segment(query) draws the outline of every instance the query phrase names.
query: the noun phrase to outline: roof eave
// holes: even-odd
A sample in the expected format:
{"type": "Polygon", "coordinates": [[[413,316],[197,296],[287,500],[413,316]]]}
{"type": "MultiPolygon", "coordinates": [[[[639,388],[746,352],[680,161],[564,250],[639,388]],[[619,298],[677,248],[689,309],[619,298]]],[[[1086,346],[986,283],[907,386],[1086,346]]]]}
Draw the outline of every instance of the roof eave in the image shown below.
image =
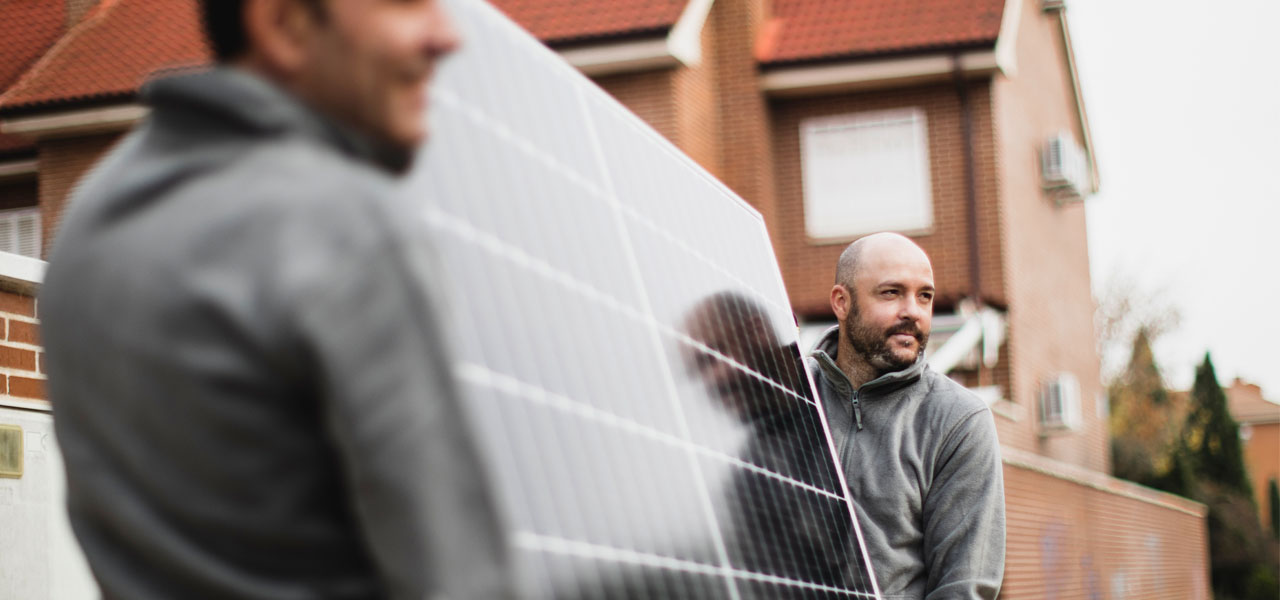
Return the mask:
{"type": "Polygon", "coordinates": [[[1063,44],[1072,91],[1083,139],[1083,146],[1090,166],[1090,193],[1097,193],[1100,187],[1100,180],[1097,161],[1092,140],[1091,130],[1085,106],[1068,24],[1065,13],[1066,9],[1064,2],[1046,2],[1044,10],[1048,12],[1055,12],[1060,24],[1063,44]]]}
{"type": "Polygon", "coordinates": [[[612,40],[560,49],[557,53],[586,76],[598,76],[645,71],[684,65],[692,67],[701,61],[701,34],[714,0],[690,0],[676,23],[669,29],[660,31],[651,37],[622,41],[612,40]]]}
{"type": "Polygon", "coordinates": [[[957,68],[967,77],[977,79],[992,76],[1002,70],[997,51],[990,44],[981,47],[962,50],[950,48],[903,56],[854,57],[836,62],[771,67],[760,76],[760,87],[766,94],[776,97],[795,97],[831,94],[948,81],[954,79],[957,68]]]}
{"type": "Polygon", "coordinates": [[[146,115],[149,109],[131,100],[122,100],[112,104],[87,108],[66,109],[38,114],[18,116],[6,116],[0,120],[0,132],[37,139],[46,139],[118,132],[129,129],[146,115]]]}

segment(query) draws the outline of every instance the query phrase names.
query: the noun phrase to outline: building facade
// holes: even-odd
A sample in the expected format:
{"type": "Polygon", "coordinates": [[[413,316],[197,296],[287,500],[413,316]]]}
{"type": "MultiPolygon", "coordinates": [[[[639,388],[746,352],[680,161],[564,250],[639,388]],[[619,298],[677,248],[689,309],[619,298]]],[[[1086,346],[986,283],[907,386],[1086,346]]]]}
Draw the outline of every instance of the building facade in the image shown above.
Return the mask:
{"type": "MultiPolygon", "coordinates": [[[[914,238],[933,258],[938,294],[930,362],[989,400],[1004,450],[1009,526],[1005,598],[1208,598],[1204,508],[1198,504],[1110,478],[1106,406],[1095,342],[1083,202],[1100,184],[1062,0],[492,0],[495,4],[762,212],[793,304],[807,336],[833,321],[827,299],[837,257],[847,243],[872,231],[895,230],[914,238]]],[[[0,134],[20,149],[0,156],[0,207],[25,208],[40,216],[37,248],[47,248],[67,197],[83,172],[146,112],[136,102],[138,85],[156,69],[186,68],[208,61],[192,0],[49,1],[52,31],[31,44],[44,47],[13,67],[0,97],[0,134]]]]}
{"type": "Polygon", "coordinates": [[[1239,424],[1246,470],[1253,489],[1255,502],[1259,510],[1260,522],[1266,530],[1274,532],[1280,530],[1271,511],[1271,487],[1280,485],[1280,405],[1263,397],[1259,386],[1236,379],[1226,390],[1229,410],[1234,420],[1239,424]]]}

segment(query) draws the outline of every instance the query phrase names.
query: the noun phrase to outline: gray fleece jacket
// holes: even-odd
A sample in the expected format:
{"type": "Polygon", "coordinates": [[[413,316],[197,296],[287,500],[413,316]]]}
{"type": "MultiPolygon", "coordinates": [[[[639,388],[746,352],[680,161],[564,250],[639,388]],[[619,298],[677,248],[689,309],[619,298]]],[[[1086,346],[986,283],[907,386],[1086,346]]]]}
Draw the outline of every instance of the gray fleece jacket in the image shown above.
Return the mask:
{"type": "Polygon", "coordinates": [[[855,389],[835,361],[839,331],[835,326],[824,334],[807,360],[815,378],[853,499],[856,504],[870,560],[884,599],[995,599],[1002,581],[1005,546],[1005,512],[1001,461],[993,419],[985,402],[948,377],[930,370],[923,359],[905,370],[886,374],[855,389]]]}
{"type": "Polygon", "coordinates": [[[65,456],[71,521],[106,599],[236,598],[240,599],[507,598],[505,538],[453,378],[439,303],[440,272],[412,201],[396,197],[393,179],[370,142],[334,125],[270,83],[236,69],[155,81],[143,94],[153,113],[82,183],[67,212],[39,300],[57,434],[65,456]]]}

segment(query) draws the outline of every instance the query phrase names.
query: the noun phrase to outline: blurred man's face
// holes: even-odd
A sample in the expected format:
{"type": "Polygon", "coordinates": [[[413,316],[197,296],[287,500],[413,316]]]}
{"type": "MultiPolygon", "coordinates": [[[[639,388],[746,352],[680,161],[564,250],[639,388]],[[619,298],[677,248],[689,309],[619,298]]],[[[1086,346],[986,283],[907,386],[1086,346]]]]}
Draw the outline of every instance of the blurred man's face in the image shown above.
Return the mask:
{"type": "Polygon", "coordinates": [[[852,303],[842,328],[852,347],[863,359],[881,374],[905,369],[916,362],[926,347],[930,331],[934,287],[931,267],[923,253],[894,256],[887,253],[866,256],[850,291],[852,303]]]}
{"type": "Polygon", "coordinates": [[[321,0],[319,10],[312,11],[311,33],[304,42],[305,57],[296,76],[296,92],[312,106],[329,116],[400,150],[412,151],[426,136],[427,84],[439,60],[457,48],[459,40],[451,22],[437,0],[321,0]]]}
{"type": "MultiPolygon", "coordinates": [[[[690,337],[725,357],[767,378],[776,379],[781,376],[778,372],[777,341],[771,326],[763,316],[718,319],[716,314],[732,314],[733,309],[726,306],[718,307],[708,304],[695,309],[686,320],[685,327],[690,337]]],[[[745,420],[776,409],[776,393],[769,385],[718,356],[696,349],[688,348],[686,360],[692,374],[699,379],[721,406],[736,416],[745,420]]]]}

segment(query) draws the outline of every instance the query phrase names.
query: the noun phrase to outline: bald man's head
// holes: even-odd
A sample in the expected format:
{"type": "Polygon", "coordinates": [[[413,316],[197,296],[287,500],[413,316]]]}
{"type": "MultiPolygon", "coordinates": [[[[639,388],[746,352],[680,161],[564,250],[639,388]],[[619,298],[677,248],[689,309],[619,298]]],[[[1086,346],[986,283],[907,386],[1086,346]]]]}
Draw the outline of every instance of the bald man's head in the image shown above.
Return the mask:
{"type": "Polygon", "coordinates": [[[832,289],[831,302],[841,328],[840,363],[864,371],[856,376],[850,372],[850,378],[864,383],[869,377],[903,369],[916,362],[923,353],[930,332],[934,286],[931,263],[923,250],[910,239],[895,233],[877,233],[857,240],[843,252],[837,265],[836,284],[832,289]]]}
{"type": "Polygon", "coordinates": [[[917,244],[903,235],[891,232],[880,232],[863,237],[850,244],[842,253],[837,264],[835,283],[852,289],[854,279],[857,275],[864,255],[868,250],[872,251],[872,259],[877,252],[887,252],[907,257],[922,259],[924,263],[930,265],[930,274],[932,273],[929,258],[917,244]]]}

